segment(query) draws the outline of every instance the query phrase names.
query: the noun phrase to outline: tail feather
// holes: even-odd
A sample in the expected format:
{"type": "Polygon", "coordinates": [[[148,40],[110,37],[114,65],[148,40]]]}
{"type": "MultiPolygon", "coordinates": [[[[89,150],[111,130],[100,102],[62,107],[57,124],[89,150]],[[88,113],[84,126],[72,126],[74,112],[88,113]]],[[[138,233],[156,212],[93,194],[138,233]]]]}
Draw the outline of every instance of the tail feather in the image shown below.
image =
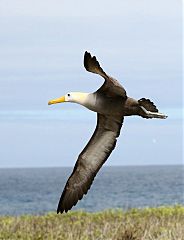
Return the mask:
{"type": "Polygon", "coordinates": [[[156,106],[155,106],[153,102],[152,103],[149,99],[143,98],[142,98],[138,100],[139,105],[144,107],[147,111],[156,112],[158,112],[158,110],[156,106]]]}

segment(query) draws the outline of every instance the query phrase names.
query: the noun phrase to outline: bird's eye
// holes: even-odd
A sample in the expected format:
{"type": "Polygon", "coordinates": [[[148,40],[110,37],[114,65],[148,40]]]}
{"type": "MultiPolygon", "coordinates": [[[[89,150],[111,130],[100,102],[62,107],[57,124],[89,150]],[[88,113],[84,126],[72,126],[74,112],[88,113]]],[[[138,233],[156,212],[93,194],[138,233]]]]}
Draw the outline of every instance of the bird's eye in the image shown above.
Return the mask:
{"type": "Polygon", "coordinates": [[[68,97],[70,97],[70,94],[67,94],[68,97]]]}

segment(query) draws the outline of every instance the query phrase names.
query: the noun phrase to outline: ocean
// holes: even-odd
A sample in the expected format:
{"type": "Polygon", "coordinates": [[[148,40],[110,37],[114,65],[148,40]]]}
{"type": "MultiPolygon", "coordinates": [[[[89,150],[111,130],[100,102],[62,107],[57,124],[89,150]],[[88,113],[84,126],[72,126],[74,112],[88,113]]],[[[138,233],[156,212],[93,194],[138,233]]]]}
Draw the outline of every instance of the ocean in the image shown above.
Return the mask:
{"type": "MultiPolygon", "coordinates": [[[[127,209],[137,207],[150,207],[166,205],[184,204],[184,183],[183,175],[184,171],[183,166],[176,165],[178,166],[129,166],[113,167],[107,166],[103,167],[97,175],[89,192],[72,210],[81,209],[92,212],[113,208],[118,208],[127,209]]],[[[44,214],[50,211],[56,211],[57,206],[60,195],[64,187],[65,183],[73,168],[65,167],[61,168],[20,168],[0,169],[0,215],[42,214],[44,214]]]]}

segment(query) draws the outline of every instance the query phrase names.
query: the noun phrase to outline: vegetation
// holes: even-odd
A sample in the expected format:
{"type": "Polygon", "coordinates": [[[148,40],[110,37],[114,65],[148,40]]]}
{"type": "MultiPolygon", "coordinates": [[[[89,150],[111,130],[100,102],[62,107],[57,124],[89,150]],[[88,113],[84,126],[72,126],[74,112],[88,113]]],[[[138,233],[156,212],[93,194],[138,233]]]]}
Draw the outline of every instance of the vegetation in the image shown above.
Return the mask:
{"type": "Polygon", "coordinates": [[[51,213],[41,216],[36,216],[28,215],[15,217],[13,216],[0,216],[0,240],[15,240],[19,239],[32,240],[32,239],[37,240],[45,239],[52,240],[127,240],[184,240],[184,206],[175,206],[173,207],[146,208],[144,209],[132,209],[125,212],[121,210],[111,210],[95,213],[89,213],[81,211],[72,212],[72,211],[66,214],[58,215],[55,213],[51,213]]]}

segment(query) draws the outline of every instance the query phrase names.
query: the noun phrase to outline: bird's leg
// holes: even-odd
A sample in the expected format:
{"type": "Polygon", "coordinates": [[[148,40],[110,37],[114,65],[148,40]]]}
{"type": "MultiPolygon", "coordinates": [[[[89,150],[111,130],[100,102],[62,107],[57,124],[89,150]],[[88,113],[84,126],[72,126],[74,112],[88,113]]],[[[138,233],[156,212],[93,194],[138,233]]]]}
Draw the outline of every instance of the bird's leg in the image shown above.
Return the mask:
{"type": "Polygon", "coordinates": [[[142,106],[140,106],[141,108],[144,112],[148,118],[156,118],[165,119],[169,116],[164,115],[163,113],[155,112],[148,111],[142,106]]]}

